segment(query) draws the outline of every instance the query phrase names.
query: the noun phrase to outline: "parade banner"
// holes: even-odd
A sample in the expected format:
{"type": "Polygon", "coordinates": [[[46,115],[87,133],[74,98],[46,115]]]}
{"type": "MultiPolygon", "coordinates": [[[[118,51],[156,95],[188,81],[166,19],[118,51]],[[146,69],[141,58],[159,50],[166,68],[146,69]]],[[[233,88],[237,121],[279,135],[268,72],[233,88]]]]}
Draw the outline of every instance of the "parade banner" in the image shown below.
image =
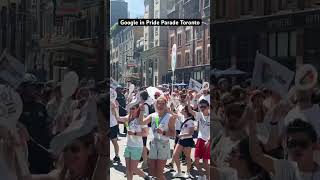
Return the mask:
{"type": "Polygon", "coordinates": [[[198,92],[200,92],[201,88],[202,88],[202,84],[195,80],[191,78],[190,79],[189,84],[189,88],[198,92]]]}
{"type": "Polygon", "coordinates": [[[0,79],[4,80],[6,82],[14,88],[18,88],[19,86],[23,81],[25,73],[25,68],[23,64],[20,61],[9,54],[8,54],[6,49],[5,49],[0,58],[0,79]]]}
{"type": "Polygon", "coordinates": [[[290,85],[293,80],[294,76],[294,72],[277,62],[259,53],[257,53],[255,60],[255,64],[253,73],[252,84],[253,87],[263,87],[271,90],[278,93],[279,95],[284,96],[288,91],[290,85]]]}

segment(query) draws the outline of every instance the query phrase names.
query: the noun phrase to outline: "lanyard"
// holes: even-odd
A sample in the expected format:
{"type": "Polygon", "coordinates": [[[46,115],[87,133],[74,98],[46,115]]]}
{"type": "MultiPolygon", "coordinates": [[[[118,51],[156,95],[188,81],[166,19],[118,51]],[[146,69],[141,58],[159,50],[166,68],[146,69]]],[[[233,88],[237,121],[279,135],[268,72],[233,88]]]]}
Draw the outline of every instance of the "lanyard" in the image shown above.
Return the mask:
{"type": "MultiPolygon", "coordinates": [[[[159,116],[158,114],[155,118],[156,128],[160,127],[159,126],[159,116]]],[[[160,122],[161,123],[163,119],[167,114],[168,113],[165,114],[161,117],[160,122]]]]}

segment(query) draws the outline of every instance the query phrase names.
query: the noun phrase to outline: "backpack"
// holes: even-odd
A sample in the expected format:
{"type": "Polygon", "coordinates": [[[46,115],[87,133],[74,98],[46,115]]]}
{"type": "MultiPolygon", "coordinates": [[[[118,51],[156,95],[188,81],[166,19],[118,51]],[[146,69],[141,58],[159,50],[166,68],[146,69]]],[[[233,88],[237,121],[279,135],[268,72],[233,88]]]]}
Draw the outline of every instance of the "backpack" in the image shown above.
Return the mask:
{"type": "Polygon", "coordinates": [[[154,106],[150,105],[146,103],[143,103],[148,106],[149,115],[155,112],[154,106]]]}

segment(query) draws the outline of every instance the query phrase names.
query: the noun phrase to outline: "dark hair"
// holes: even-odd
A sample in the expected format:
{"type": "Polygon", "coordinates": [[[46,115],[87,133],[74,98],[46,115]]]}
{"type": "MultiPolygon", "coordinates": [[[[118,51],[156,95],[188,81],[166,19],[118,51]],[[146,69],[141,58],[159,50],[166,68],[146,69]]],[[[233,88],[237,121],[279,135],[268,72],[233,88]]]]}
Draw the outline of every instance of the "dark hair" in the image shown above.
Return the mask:
{"type": "Polygon", "coordinates": [[[108,111],[109,103],[108,97],[107,94],[102,94],[98,97],[97,104],[97,110],[102,112],[102,113],[105,118],[109,117],[109,115],[107,111],[108,111]]]}
{"type": "Polygon", "coordinates": [[[228,104],[225,108],[225,112],[226,116],[235,115],[235,116],[239,116],[239,118],[241,117],[245,109],[245,104],[235,103],[231,103],[233,104],[228,104]]]}
{"type": "Polygon", "coordinates": [[[185,106],[184,109],[187,114],[187,116],[192,118],[193,119],[195,118],[193,116],[190,112],[188,106],[185,106]]]}
{"type": "Polygon", "coordinates": [[[286,134],[303,133],[309,137],[314,144],[317,140],[317,131],[316,133],[315,129],[310,123],[300,119],[294,119],[293,121],[288,124],[286,130],[286,134]]]}
{"type": "Polygon", "coordinates": [[[140,93],[141,98],[145,101],[148,99],[149,95],[147,92],[148,91],[144,91],[140,93]]]}
{"type": "Polygon", "coordinates": [[[207,100],[203,99],[201,100],[200,100],[199,104],[207,104],[205,105],[209,106],[209,102],[207,100]]]}

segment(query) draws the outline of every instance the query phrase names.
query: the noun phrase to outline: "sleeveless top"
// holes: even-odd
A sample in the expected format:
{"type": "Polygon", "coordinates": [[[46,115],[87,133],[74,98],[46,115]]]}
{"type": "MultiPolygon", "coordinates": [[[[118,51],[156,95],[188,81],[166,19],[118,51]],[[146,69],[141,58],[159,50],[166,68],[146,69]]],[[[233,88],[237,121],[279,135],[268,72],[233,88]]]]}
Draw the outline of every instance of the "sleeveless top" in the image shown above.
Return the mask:
{"type": "Polygon", "coordinates": [[[171,115],[169,113],[165,113],[163,117],[159,117],[158,113],[156,112],[151,115],[151,127],[153,134],[154,141],[155,140],[169,141],[170,138],[168,136],[164,136],[156,132],[156,129],[159,128],[163,131],[164,131],[168,132],[169,128],[168,126],[171,115]],[[157,122],[158,120],[158,123],[157,122]],[[158,125],[158,128],[157,126],[158,125]]]}

